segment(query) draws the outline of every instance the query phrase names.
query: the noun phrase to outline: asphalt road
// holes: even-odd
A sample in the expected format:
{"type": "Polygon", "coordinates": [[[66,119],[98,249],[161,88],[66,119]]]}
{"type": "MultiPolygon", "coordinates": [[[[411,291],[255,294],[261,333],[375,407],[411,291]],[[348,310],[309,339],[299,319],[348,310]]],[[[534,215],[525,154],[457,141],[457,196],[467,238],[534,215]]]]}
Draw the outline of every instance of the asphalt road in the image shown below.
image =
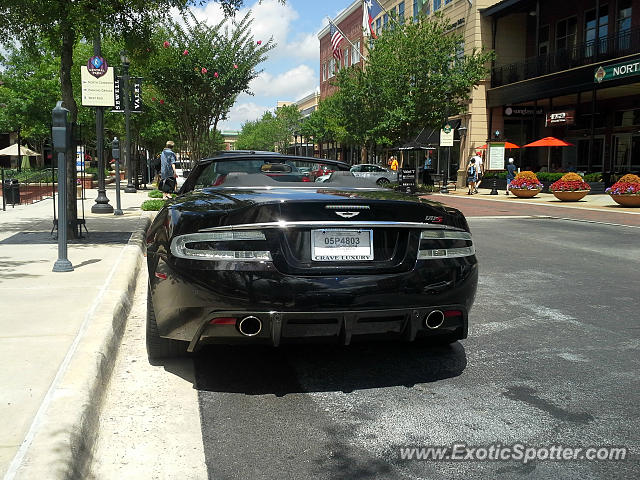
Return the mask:
{"type": "MultiPolygon", "coordinates": [[[[197,402],[200,424],[191,416],[178,427],[183,450],[201,449],[210,479],[383,479],[508,478],[541,479],[639,478],[640,470],[639,340],[640,228],[544,218],[469,218],[481,270],[478,296],[470,317],[470,337],[449,347],[430,347],[423,344],[384,344],[353,345],[347,348],[321,346],[269,349],[209,348],[193,361],[194,370],[168,363],[153,375],[135,374],[136,364],[146,362],[145,357],[125,363],[125,374],[116,372],[111,391],[122,389],[117,379],[130,373],[142,400],[148,390],[156,405],[160,396],[176,397],[175,391],[152,385],[158,373],[177,377],[180,388],[198,392],[193,399],[183,394],[184,402],[197,402]],[[609,445],[629,447],[632,458],[624,461],[443,461],[401,460],[399,448],[405,446],[449,446],[458,442],[474,448],[521,443],[528,447],[558,445],[580,447],[609,445]]],[[[141,463],[163,461],[154,478],[179,478],[183,465],[171,472],[171,457],[182,454],[175,441],[168,447],[154,454],[108,458],[109,448],[99,450],[98,464],[126,463],[113,478],[131,477],[141,463]]],[[[145,407],[121,400],[121,413],[108,405],[106,415],[117,419],[119,452],[128,450],[122,431],[130,427],[125,416],[144,415],[145,407]]],[[[148,420],[139,431],[128,431],[135,445],[169,436],[148,420]]],[[[157,416],[157,423],[167,423],[166,414],[157,416]]],[[[102,471],[97,478],[112,478],[102,471]]]]}

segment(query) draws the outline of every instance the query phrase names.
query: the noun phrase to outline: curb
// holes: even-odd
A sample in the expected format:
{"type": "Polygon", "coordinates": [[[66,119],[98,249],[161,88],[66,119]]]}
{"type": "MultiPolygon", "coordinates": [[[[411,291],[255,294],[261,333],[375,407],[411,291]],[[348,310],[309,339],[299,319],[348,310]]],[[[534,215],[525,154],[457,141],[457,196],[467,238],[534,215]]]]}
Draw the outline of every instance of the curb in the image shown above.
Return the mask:
{"type": "Polygon", "coordinates": [[[71,346],[67,365],[62,367],[59,382],[50,391],[51,399],[32,438],[16,468],[15,475],[4,478],[29,479],[39,478],[58,479],[80,479],[91,478],[90,471],[93,447],[99,430],[99,413],[125,327],[145,250],[145,233],[153,216],[143,212],[127,245],[123,248],[103,289],[87,314],[75,343],[71,346]]]}

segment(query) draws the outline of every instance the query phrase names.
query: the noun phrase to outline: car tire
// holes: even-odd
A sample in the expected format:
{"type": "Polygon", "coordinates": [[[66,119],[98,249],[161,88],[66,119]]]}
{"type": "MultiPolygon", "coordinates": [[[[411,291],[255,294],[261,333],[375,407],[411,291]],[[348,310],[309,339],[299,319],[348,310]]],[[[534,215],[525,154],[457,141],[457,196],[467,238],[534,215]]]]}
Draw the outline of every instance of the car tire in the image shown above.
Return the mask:
{"type": "Polygon", "coordinates": [[[387,178],[381,177],[383,178],[379,178],[376,183],[379,186],[384,186],[389,184],[390,182],[387,178]]]}
{"type": "Polygon", "coordinates": [[[150,361],[166,358],[184,356],[187,352],[188,342],[177,340],[163,338],[159,334],[152,302],[150,291],[148,291],[147,296],[146,340],[146,344],[147,354],[150,361]]]}

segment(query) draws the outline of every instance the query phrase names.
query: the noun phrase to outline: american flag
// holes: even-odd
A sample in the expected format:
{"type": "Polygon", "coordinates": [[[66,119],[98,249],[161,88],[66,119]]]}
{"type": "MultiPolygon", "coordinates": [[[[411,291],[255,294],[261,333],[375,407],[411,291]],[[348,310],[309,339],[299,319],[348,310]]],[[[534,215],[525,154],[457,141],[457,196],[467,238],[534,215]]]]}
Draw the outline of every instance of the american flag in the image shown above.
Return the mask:
{"type": "Polygon", "coordinates": [[[341,61],[343,57],[343,54],[340,46],[344,38],[343,36],[333,23],[330,23],[330,29],[331,41],[333,52],[333,56],[336,60],[341,61]]]}

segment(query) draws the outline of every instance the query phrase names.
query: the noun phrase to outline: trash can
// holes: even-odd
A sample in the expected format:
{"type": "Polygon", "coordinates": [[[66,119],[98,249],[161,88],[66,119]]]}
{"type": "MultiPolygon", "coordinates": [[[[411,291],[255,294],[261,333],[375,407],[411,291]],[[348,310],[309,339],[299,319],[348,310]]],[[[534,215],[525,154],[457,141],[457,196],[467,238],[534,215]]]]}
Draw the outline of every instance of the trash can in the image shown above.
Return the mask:
{"type": "Polygon", "coordinates": [[[17,179],[6,179],[3,186],[3,194],[5,197],[5,201],[7,204],[11,204],[15,205],[20,203],[19,183],[17,179]]]}

